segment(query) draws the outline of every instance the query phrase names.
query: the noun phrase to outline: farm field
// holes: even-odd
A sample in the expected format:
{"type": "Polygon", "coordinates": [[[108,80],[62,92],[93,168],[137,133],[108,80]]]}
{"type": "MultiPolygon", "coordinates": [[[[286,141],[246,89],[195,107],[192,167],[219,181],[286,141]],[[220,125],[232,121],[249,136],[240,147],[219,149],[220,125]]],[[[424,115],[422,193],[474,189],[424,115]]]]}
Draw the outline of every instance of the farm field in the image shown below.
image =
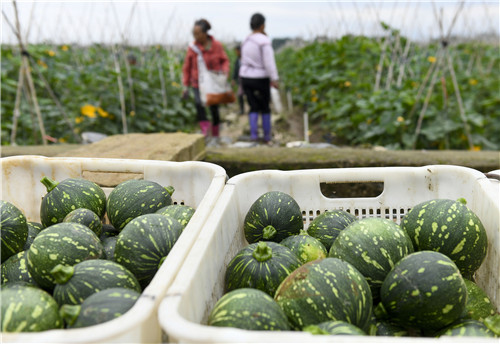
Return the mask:
{"type": "MultiPolygon", "coordinates": [[[[281,94],[283,105],[293,104],[293,111],[287,105],[280,118],[286,122],[307,110],[311,126],[317,134],[315,140],[342,146],[357,147],[381,146],[395,150],[418,149],[500,150],[500,81],[496,76],[500,66],[497,44],[487,44],[474,41],[462,42],[457,39],[448,45],[432,42],[425,44],[410,41],[388,26],[386,37],[345,36],[335,40],[303,42],[298,45],[291,42],[277,50],[276,57],[281,80],[281,94]]],[[[138,47],[89,45],[29,45],[27,51],[41,119],[32,105],[34,97],[26,86],[19,88],[19,76],[22,59],[18,46],[2,45],[1,78],[2,144],[33,145],[43,143],[42,126],[46,143],[81,143],[81,133],[90,131],[110,135],[122,133],[183,132],[197,132],[193,101],[182,99],[181,70],[185,50],[154,46],[138,47]]],[[[232,62],[235,58],[232,44],[225,46],[232,62]]],[[[222,114],[232,111],[232,107],[225,107],[222,114]]]]}

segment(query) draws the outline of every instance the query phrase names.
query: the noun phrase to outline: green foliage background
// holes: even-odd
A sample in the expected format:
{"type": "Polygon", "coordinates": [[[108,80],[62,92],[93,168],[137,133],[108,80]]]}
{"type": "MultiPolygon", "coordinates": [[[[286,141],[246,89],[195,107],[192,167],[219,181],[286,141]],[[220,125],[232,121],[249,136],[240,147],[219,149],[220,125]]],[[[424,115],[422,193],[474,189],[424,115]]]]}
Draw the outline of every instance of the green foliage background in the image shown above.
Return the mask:
{"type": "MultiPolygon", "coordinates": [[[[328,135],[324,138],[337,144],[355,146],[381,145],[393,149],[469,149],[449,69],[443,68],[431,93],[419,136],[415,135],[418,118],[422,110],[429,83],[423,88],[419,99],[418,92],[432,65],[438,63],[442,51],[438,43],[422,44],[411,42],[408,56],[403,59],[402,52],[407,40],[388,28],[387,37],[377,39],[359,36],[345,36],[334,41],[309,43],[302,48],[288,47],[277,52],[276,57],[281,80],[282,93],[290,91],[296,109],[306,108],[312,121],[318,124],[328,135]],[[379,90],[374,87],[380,60],[381,64],[379,90]],[[398,85],[396,81],[403,66],[403,81],[398,85]],[[396,54],[391,53],[398,39],[400,48],[396,54]],[[388,78],[390,66],[394,69],[392,78],[388,78]]],[[[191,132],[196,130],[195,109],[191,99],[182,100],[181,69],[185,51],[166,50],[160,46],[138,47],[117,47],[114,55],[110,46],[76,46],[30,45],[29,50],[32,73],[47,134],[62,142],[77,142],[81,131],[98,131],[109,135],[123,132],[118,84],[114,56],[119,60],[125,98],[128,132],[191,132]],[[43,75],[61,103],[69,118],[65,118],[51,97],[38,73],[43,75]],[[136,65],[130,65],[130,74],[133,81],[132,92],[127,78],[126,60],[131,54],[137,59],[136,65]],[[91,104],[97,111],[91,116],[81,108],[91,104]],[[132,106],[132,93],[135,99],[135,110],[132,106]]],[[[446,47],[453,62],[467,122],[475,149],[500,149],[500,58],[497,46],[471,42],[446,47]]],[[[2,45],[1,78],[2,144],[9,144],[21,57],[18,47],[2,45]]],[[[23,92],[16,144],[28,145],[41,143],[37,119],[28,103],[29,95],[23,92]]],[[[230,60],[234,62],[234,51],[227,49],[230,60]]]]}

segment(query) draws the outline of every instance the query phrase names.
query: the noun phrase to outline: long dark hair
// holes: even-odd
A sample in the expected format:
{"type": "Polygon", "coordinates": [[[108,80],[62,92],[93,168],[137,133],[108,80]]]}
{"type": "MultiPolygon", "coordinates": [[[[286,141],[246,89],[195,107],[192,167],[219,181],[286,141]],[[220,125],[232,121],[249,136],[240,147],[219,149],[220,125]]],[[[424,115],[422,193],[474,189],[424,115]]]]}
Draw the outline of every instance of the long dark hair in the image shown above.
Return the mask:
{"type": "Polygon", "coordinates": [[[211,28],[211,26],[209,22],[205,19],[198,19],[200,20],[196,20],[194,24],[195,26],[199,26],[201,29],[203,33],[207,33],[211,28]]]}
{"type": "Polygon", "coordinates": [[[252,15],[250,22],[250,26],[252,30],[256,30],[262,25],[265,23],[265,18],[262,14],[258,13],[256,13],[252,15]]]}

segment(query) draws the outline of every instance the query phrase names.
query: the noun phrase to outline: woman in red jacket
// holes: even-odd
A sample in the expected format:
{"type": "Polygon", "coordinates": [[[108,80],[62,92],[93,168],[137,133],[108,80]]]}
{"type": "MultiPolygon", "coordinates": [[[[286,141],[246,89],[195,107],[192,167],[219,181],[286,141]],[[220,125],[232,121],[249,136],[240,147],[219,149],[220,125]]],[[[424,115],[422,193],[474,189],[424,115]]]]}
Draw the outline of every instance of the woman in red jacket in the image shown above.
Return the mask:
{"type": "MultiPolygon", "coordinates": [[[[211,27],[210,23],[204,19],[200,19],[195,22],[193,30],[194,43],[202,53],[202,55],[208,70],[225,72],[226,78],[229,73],[230,65],[228,57],[221,43],[208,34],[211,27]]],[[[198,76],[197,53],[189,47],[187,51],[183,66],[183,83],[185,87],[184,96],[186,97],[188,93],[188,88],[191,88],[194,96],[197,113],[197,117],[202,133],[207,137],[210,127],[210,123],[207,119],[205,108],[201,101],[198,83],[198,76]]],[[[213,137],[219,137],[219,126],[220,118],[218,105],[209,106],[212,117],[212,122],[211,133],[213,137]]]]}

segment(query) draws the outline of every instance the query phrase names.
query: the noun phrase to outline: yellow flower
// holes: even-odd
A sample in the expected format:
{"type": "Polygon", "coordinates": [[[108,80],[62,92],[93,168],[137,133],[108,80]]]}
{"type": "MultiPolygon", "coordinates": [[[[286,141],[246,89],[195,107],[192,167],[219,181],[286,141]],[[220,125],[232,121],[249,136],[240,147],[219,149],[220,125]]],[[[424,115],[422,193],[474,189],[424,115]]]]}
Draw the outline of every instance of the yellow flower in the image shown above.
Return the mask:
{"type": "Polygon", "coordinates": [[[81,114],[88,117],[92,118],[96,118],[96,107],[92,106],[94,105],[87,104],[82,107],[81,108],[81,114]]]}
{"type": "Polygon", "coordinates": [[[370,118],[369,117],[366,121],[367,124],[371,124],[372,123],[372,119],[370,118]]]}
{"type": "Polygon", "coordinates": [[[401,123],[404,122],[404,118],[402,116],[398,116],[397,118],[397,122],[401,123]]]}
{"type": "Polygon", "coordinates": [[[171,84],[172,86],[177,88],[181,86],[176,82],[174,80],[171,84]]]}
{"type": "Polygon", "coordinates": [[[312,88],[311,93],[313,96],[317,94],[317,92],[314,88],[313,90],[312,88]]]}
{"type": "Polygon", "coordinates": [[[436,57],[432,56],[429,56],[427,60],[431,63],[435,63],[436,61],[436,57]]]}
{"type": "Polygon", "coordinates": [[[63,138],[59,138],[59,142],[62,143],[66,143],[67,142],[67,138],[61,137],[63,138]]]}
{"type": "Polygon", "coordinates": [[[61,48],[62,51],[68,51],[69,49],[67,45],[63,45],[61,48]]]}
{"type": "Polygon", "coordinates": [[[475,146],[477,145],[473,146],[471,150],[474,151],[481,151],[481,146],[475,146]]]}
{"type": "Polygon", "coordinates": [[[130,111],[130,114],[128,114],[132,117],[134,117],[136,113],[134,112],[136,111],[130,111]]]}
{"type": "Polygon", "coordinates": [[[81,117],[76,117],[75,119],[75,123],[78,124],[82,123],[84,119],[84,117],[79,116],[81,117]]]}
{"type": "Polygon", "coordinates": [[[51,57],[56,55],[56,53],[54,51],[50,50],[48,50],[47,53],[50,57],[51,55],[51,57]]]}
{"type": "Polygon", "coordinates": [[[470,85],[475,86],[473,85],[477,85],[478,81],[479,80],[473,79],[469,79],[469,81],[468,81],[470,85]]]}
{"type": "Polygon", "coordinates": [[[39,59],[37,62],[37,64],[44,68],[48,68],[47,64],[42,60],[39,59]]]}
{"type": "Polygon", "coordinates": [[[97,110],[98,114],[102,117],[105,118],[109,117],[109,113],[103,110],[102,108],[98,107],[97,110]]]}
{"type": "Polygon", "coordinates": [[[318,101],[318,97],[314,96],[313,96],[311,100],[313,102],[317,102],[318,101]]]}
{"type": "Polygon", "coordinates": [[[349,81],[345,81],[344,84],[345,87],[350,87],[351,86],[351,82],[349,81]]]}

